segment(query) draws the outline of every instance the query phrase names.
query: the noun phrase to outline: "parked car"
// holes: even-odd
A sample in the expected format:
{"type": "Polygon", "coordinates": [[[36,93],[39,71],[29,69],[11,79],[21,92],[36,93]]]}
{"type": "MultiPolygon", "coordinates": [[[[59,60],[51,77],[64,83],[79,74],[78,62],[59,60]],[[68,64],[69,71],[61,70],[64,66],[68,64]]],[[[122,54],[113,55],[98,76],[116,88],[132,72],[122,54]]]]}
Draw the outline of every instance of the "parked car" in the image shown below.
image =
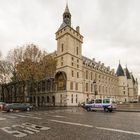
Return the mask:
{"type": "Polygon", "coordinates": [[[33,106],[28,103],[13,103],[9,104],[5,104],[3,110],[9,112],[14,112],[12,111],[16,110],[29,111],[33,109],[33,106]]]}
{"type": "Polygon", "coordinates": [[[100,109],[101,110],[102,109],[106,112],[111,112],[117,108],[117,105],[115,101],[114,102],[112,98],[106,98],[104,99],[96,99],[89,102],[85,104],[84,108],[88,111],[96,110],[100,109]]]}
{"type": "Polygon", "coordinates": [[[6,103],[4,102],[0,102],[0,110],[3,110],[3,108],[6,103]]]}

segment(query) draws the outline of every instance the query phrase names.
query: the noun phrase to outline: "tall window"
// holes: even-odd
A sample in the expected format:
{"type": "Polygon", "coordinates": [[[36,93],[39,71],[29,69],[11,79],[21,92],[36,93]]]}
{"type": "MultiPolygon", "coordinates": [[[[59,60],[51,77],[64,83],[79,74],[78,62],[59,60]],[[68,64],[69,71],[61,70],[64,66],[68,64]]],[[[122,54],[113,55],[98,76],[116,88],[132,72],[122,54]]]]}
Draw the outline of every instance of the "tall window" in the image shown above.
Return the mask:
{"type": "Polygon", "coordinates": [[[51,102],[50,101],[50,99],[48,95],[47,97],[47,103],[51,102]]]}
{"type": "Polygon", "coordinates": [[[77,91],[78,89],[78,83],[76,83],[75,88],[77,91]]]}
{"type": "Polygon", "coordinates": [[[71,96],[71,103],[73,103],[73,93],[71,96]]]}
{"type": "Polygon", "coordinates": [[[88,83],[86,83],[86,93],[88,90],[88,83]]]}
{"type": "Polygon", "coordinates": [[[73,78],[74,76],[74,71],[72,69],[71,74],[73,78]]]}
{"type": "Polygon", "coordinates": [[[99,86],[99,94],[101,91],[101,86],[99,86]]]}
{"type": "Polygon", "coordinates": [[[76,93],[76,104],[78,101],[78,95],[76,93]]]}
{"type": "Polygon", "coordinates": [[[88,79],[88,71],[86,69],[86,79],[88,79]]]}
{"type": "Polygon", "coordinates": [[[93,84],[91,84],[91,92],[93,92],[93,84]]]}
{"type": "Polygon", "coordinates": [[[77,72],[77,78],[79,78],[79,72],[77,72]]]}
{"type": "Polygon", "coordinates": [[[93,78],[92,79],[93,76],[92,71],[91,73],[91,81],[93,78]]]}
{"type": "Polygon", "coordinates": [[[77,46],[76,51],[77,56],[79,54],[79,50],[77,46]]]}
{"type": "Polygon", "coordinates": [[[60,103],[62,103],[62,93],[60,96],[60,103]]]}
{"type": "Polygon", "coordinates": [[[73,90],[73,82],[71,82],[70,85],[70,89],[73,90]]]}
{"type": "Polygon", "coordinates": [[[61,48],[61,52],[65,51],[64,50],[64,44],[62,42],[61,48]]]}
{"type": "Polygon", "coordinates": [[[77,63],[79,63],[79,59],[77,59],[77,63]]]}

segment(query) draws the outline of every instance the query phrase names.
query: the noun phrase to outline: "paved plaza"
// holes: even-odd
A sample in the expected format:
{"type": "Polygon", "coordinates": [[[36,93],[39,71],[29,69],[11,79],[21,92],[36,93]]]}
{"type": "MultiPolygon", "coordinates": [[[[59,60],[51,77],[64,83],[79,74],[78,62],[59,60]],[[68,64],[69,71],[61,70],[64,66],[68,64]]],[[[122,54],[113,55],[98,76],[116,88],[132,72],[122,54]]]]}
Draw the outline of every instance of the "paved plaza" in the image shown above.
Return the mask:
{"type": "Polygon", "coordinates": [[[88,112],[80,107],[76,108],[61,108],[50,110],[35,111],[27,112],[16,112],[10,113],[4,112],[0,112],[0,140],[9,140],[7,139],[14,140],[18,139],[25,140],[140,140],[140,113],[132,112],[117,112],[109,113],[101,111],[92,112],[88,112]]]}

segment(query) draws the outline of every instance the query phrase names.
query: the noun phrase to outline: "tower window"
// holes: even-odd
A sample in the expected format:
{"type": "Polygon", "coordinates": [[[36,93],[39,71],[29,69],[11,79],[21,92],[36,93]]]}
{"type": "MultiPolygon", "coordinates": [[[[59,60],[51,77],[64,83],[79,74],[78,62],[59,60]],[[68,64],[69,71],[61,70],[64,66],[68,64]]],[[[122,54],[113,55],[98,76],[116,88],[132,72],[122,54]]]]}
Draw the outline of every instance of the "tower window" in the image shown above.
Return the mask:
{"type": "Polygon", "coordinates": [[[77,56],[79,54],[79,50],[77,46],[76,51],[77,56]]]}
{"type": "Polygon", "coordinates": [[[64,50],[64,44],[62,42],[61,51],[62,53],[64,50]]]}
{"type": "Polygon", "coordinates": [[[79,63],[79,59],[77,59],[77,63],[79,63]]]}

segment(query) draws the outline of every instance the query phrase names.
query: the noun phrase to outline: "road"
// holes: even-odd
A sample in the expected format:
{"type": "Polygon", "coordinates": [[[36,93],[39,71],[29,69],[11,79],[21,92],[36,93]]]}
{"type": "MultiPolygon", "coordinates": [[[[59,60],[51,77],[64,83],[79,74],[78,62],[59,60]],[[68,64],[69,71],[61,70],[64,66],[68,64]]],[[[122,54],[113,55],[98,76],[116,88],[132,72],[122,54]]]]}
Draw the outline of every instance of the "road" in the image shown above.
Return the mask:
{"type": "Polygon", "coordinates": [[[102,111],[92,112],[87,112],[78,106],[77,108],[64,108],[53,110],[34,111],[28,112],[14,112],[12,113],[0,112],[0,140],[14,140],[18,139],[23,140],[140,140],[140,113],[128,112],[120,112],[106,113],[102,111]]]}

